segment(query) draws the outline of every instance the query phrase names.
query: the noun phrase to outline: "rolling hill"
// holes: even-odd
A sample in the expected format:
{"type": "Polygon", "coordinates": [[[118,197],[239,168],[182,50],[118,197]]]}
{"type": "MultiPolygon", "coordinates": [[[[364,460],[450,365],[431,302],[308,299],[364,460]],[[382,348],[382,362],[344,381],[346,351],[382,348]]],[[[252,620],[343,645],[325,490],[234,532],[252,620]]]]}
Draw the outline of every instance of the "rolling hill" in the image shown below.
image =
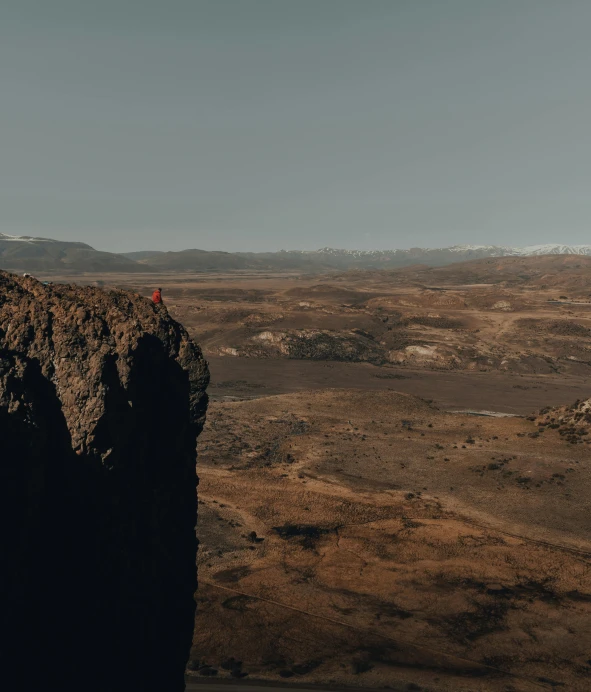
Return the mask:
{"type": "Polygon", "coordinates": [[[325,247],[316,251],[284,251],[263,253],[229,252],[213,252],[196,249],[191,249],[175,252],[143,251],[124,254],[129,259],[168,271],[203,271],[236,269],[277,271],[284,270],[319,271],[357,269],[394,269],[416,265],[443,266],[459,262],[490,258],[539,256],[544,255],[568,255],[591,256],[591,245],[569,245],[548,244],[518,248],[489,245],[460,245],[444,248],[416,248],[385,251],[377,250],[348,250],[325,247]]]}
{"type": "Polygon", "coordinates": [[[351,270],[392,270],[408,268],[412,271],[422,268],[443,267],[461,262],[466,262],[466,271],[470,271],[469,264],[474,261],[489,262],[502,259],[511,260],[502,270],[516,273],[508,267],[520,267],[519,263],[529,257],[569,257],[584,263],[591,255],[591,245],[537,245],[520,248],[489,245],[458,245],[445,248],[415,248],[386,251],[376,250],[345,250],[326,247],[315,251],[239,252],[210,251],[195,249],[171,252],[157,251],[138,251],[120,254],[100,251],[83,242],[72,242],[29,236],[13,236],[0,233],[0,267],[9,270],[38,272],[38,271],[83,273],[114,272],[129,273],[166,271],[173,272],[247,271],[289,271],[315,273],[351,270]]]}
{"type": "Polygon", "coordinates": [[[57,241],[52,239],[24,236],[20,237],[0,234],[0,267],[4,269],[33,272],[44,271],[77,272],[136,272],[146,271],[147,267],[119,254],[99,251],[84,243],[78,242],[57,241]]]}
{"type": "Polygon", "coordinates": [[[553,289],[587,295],[591,290],[591,256],[550,254],[482,259],[452,264],[440,267],[409,267],[390,273],[400,280],[435,286],[445,286],[461,284],[500,284],[540,289],[553,289]]]}

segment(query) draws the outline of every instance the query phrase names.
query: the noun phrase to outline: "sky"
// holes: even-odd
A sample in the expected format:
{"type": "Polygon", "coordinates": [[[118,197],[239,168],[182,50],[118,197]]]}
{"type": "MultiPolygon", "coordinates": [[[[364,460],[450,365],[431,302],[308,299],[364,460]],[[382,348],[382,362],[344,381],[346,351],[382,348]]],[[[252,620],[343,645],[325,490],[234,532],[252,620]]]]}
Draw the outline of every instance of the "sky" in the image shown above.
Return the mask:
{"type": "Polygon", "coordinates": [[[79,240],[108,251],[201,249],[235,251],[321,248],[380,249],[477,244],[591,243],[591,41],[591,2],[585,0],[157,0],[1,0],[0,13],[0,232],[79,240]]]}

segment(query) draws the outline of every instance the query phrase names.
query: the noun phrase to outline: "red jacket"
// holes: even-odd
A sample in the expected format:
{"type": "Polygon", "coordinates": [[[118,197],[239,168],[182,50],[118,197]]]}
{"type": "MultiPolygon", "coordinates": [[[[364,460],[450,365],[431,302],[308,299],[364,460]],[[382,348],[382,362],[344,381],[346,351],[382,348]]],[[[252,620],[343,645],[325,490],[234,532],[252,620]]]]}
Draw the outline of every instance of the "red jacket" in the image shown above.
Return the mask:
{"type": "Polygon", "coordinates": [[[152,299],[153,303],[157,304],[162,303],[162,298],[161,293],[158,289],[153,292],[152,299]]]}

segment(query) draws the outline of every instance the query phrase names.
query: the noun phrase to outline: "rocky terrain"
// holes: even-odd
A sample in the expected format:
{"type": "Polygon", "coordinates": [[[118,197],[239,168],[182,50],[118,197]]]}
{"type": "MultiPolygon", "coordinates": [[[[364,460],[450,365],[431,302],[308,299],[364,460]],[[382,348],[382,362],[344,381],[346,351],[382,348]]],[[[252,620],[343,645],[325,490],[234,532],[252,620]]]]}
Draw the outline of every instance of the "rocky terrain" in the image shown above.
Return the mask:
{"type": "Polygon", "coordinates": [[[199,349],[165,310],[134,294],[68,285],[45,286],[33,279],[21,279],[2,272],[0,276],[0,426],[2,441],[1,471],[3,555],[2,590],[5,596],[3,627],[8,637],[3,652],[3,675],[13,681],[11,689],[79,689],[82,679],[86,690],[182,690],[184,669],[193,625],[196,539],[195,444],[206,418],[208,370],[199,349]]]}
{"type": "Polygon", "coordinates": [[[435,692],[523,692],[542,689],[586,690],[591,669],[589,654],[591,612],[589,441],[573,445],[554,428],[538,426],[536,416],[499,418],[446,412],[419,398],[390,391],[376,392],[340,389],[275,396],[212,405],[200,444],[200,581],[195,643],[188,670],[196,677],[245,678],[435,692]]]}
{"type": "MultiPolygon", "coordinates": [[[[442,288],[461,286],[497,287],[501,289],[520,289],[529,293],[536,291],[547,292],[548,299],[555,298],[551,292],[559,289],[565,291],[567,300],[587,300],[591,292],[591,280],[589,274],[591,266],[591,257],[572,254],[567,255],[553,254],[538,256],[517,256],[497,258],[487,258],[453,264],[443,267],[414,266],[405,268],[395,272],[384,272],[380,275],[356,273],[356,280],[384,281],[388,283],[407,284],[419,287],[432,286],[442,288]]],[[[347,280],[347,274],[343,278],[347,280]]]]}
{"type": "Polygon", "coordinates": [[[487,258],[444,267],[313,274],[239,271],[79,277],[80,282],[99,281],[149,297],[154,285],[162,285],[166,307],[202,346],[212,369],[212,402],[200,444],[199,583],[195,641],[187,671],[196,679],[246,680],[436,692],[520,692],[543,689],[586,690],[591,672],[589,501],[591,494],[587,426],[591,345],[590,258],[560,255],[487,258]]]}
{"type": "Polygon", "coordinates": [[[549,430],[554,430],[567,441],[573,444],[589,443],[589,435],[591,431],[591,400],[587,399],[583,401],[578,400],[571,405],[552,408],[548,407],[541,410],[536,419],[540,433],[549,430]]]}
{"type": "Polygon", "coordinates": [[[279,358],[323,362],[368,363],[385,368],[501,373],[527,375],[589,376],[591,354],[591,257],[554,255],[539,257],[509,257],[473,261],[439,268],[417,267],[394,271],[362,271],[320,276],[259,275],[227,274],[218,276],[173,274],[151,278],[127,276],[103,277],[105,281],[149,296],[155,281],[164,287],[165,300],[172,314],[198,339],[208,357],[222,356],[260,361],[279,358]]]}

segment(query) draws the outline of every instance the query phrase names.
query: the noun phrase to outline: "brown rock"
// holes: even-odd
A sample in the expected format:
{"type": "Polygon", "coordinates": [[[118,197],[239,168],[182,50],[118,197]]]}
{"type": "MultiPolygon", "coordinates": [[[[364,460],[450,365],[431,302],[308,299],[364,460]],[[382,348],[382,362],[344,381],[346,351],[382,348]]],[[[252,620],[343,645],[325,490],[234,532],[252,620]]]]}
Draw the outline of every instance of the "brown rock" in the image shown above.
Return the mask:
{"type": "Polygon", "coordinates": [[[3,560],[0,583],[4,597],[3,676],[16,680],[11,689],[110,690],[181,691],[194,620],[196,491],[195,441],[203,426],[207,404],[208,369],[200,351],[181,326],[168,316],[166,309],[124,292],[65,285],[44,286],[33,279],[21,279],[0,271],[0,478],[3,560]]]}

